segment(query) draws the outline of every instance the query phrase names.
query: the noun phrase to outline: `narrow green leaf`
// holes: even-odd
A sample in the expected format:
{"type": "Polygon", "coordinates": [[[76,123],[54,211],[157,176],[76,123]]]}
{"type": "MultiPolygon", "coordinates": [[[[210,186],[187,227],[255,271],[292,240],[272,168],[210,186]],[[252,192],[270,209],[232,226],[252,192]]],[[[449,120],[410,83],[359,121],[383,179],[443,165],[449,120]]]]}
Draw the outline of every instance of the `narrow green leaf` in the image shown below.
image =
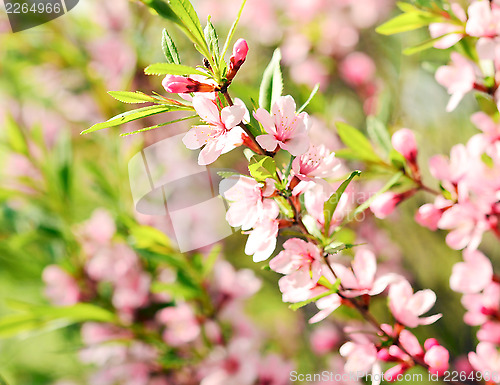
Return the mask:
{"type": "Polygon", "coordinates": [[[210,53],[211,53],[216,65],[219,66],[219,42],[216,30],[210,20],[210,15],[207,21],[207,24],[204,30],[205,39],[207,43],[210,53]]]}
{"type": "Polygon", "coordinates": [[[264,181],[269,178],[277,179],[276,163],[275,163],[274,159],[268,156],[260,155],[255,155],[250,159],[248,167],[251,175],[258,181],[264,181]]]}
{"type": "Polygon", "coordinates": [[[295,311],[309,304],[327,296],[337,293],[340,286],[340,279],[337,279],[330,290],[315,297],[307,300],[292,304],[288,307],[292,310],[295,311]]]}
{"type": "Polygon", "coordinates": [[[287,217],[289,218],[293,218],[295,214],[289,202],[284,197],[280,196],[274,198],[279,207],[281,212],[287,217]]]}
{"type": "Polygon", "coordinates": [[[391,139],[388,131],[386,127],[377,117],[373,116],[368,116],[367,121],[367,131],[370,138],[374,142],[375,142],[386,155],[390,152],[392,148],[391,139]]]}
{"type": "Polygon", "coordinates": [[[211,272],[217,260],[221,253],[222,248],[220,244],[216,244],[210,251],[206,258],[204,259],[203,264],[203,268],[202,277],[207,277],[211,272]]]}
{"type": "Polygon", "coordinates": [[[271,60],[264,72],[260,87],[259,98],[259,106],[269,111],[274,103],[281,94],[283,89],[283,80],[280,66],[281,54],[279,48],[275,50],[271,60]]]}
{"type": "Polygon", "coordinates": [[[165,63],[157,63],[149,65],[144,71],[146,75],[151,75],[168,75],[166,74],[175,75],[186,75],[193,74],[200,75],[208,77],[209,75],[206,73],[192,67],[182,65],[165,63]]]}
{"type": "Polygon", "coordinates": [[[443,20],[442,16],[435,15],[429,12],[419,11],[413,11],[415,12],[410,12],[399,15],[376,28],[376,32],[380,34],[386,35],[390,35],[413,30],[426,26],[432,23],[439,22],[443,20]]]}
{"type": "Polygon", "coordinates": [[[183,26],[191,35],[193,42],[201,46],[197,47],[206,52],[206,44],[203,32],[200,21],[196,12],[189,0],[167,0],[170,7],[175,14],[181,21],[183,26]]]}
{"type": "Polygon", "coordinates": [[[423,42],[414,46],[407,48],[403,50],[403,54],[407,55],[409,56],[428,49],[432,48],[436,42],[440,40],[445,36],[449,35],[451,34],[444,34],[444,35],[426,40],[423,42]]]}
{"type": "Polygon", "coordinates": [[[498,113],[498,109],[494,100],[491,96],[480,92],[476,92],[475,95],[476,100],[480,108],[480,110],[491,116],[492,116],[498,113]]]}
{"type": "MultiPolygon", "coordinates": [[[[243,9],[245,5],[247,0],[243,0],[242,4],[241,5],[237,16],[231,27],[222,50],[221,56],[221,63],[224,62],[224,58],[227,51],[229,47],[229,45],[234,35],[237,26],[241,17],[243,9]]],[[[220,72],[222,73],[224,68],[220,67],[221,71],[220,72]]]]}
{"type": "Polygon", "coordinates": [[[314,87],[311,93],[305,103],[301,106],[297,112],[298,113],[300,113],[305,110],[305,109],[309,104],[318,91],[320,86],[320,85],[318,82],[314,87]]]}
{"type": "Polygon", "coordinates": [[[125,133],[121,133],[120,136],[123,137],[152,130],[155,129],[172,124],[186,120],[196,118],[199,116],[197,115],[192,115],[185,117],[181,118],[164,123],[144,128],[136,130],[131,132],[125,133]]]}
{"type": "Polygon", "coordinates": [[[134,92],[122,91],[108,91],[108,94],[117,100],[126,103],[146,103],[150,102],[154,103],[158,101],[154,97],[150,96],[138,91],[134,92]]]}
{"type": "Polygon", "coordinates": [[[163,29],[162,36],[162,49],[166,59],[169,64],[174,64],[179,65],[181,64],[178,52],[176,47],[172,39],[168,33],[166,29],[163,29]]]}
{"type": "Polygon", "coordinates": [[[201,291],[191,286],[182,285],[177,283],[173,283],[153,282],[151,286],[151,291],[154,293],[168,293],[175,298],[180,298],[184,300],[189,300],[201,297],[201,291]]]}
{"type": "Polygon", "coordinates": [[[360,131],[353,127],[349,125],[342,122],[337,122],[336,124],[339,136],[344,144],[356,155],[358,159],[368,161],[379,161],[380,159],[374,150],[372,145],[366,137],[360,131]]]}
{"type": "Polygon", "coordinates": [[[81,134],[87,134],[99,130],[106,128],[117,126],[123,124],[146,117],[166,112],[180,110],[186,110],[186,107],[176,106],[154,105],[137,109],[120,114],[108,120],[108,121],[96,124],[89,128],[81,132],[81,134]]]}
{"type": "Polygon", "coordinates": [[[162,0],[139,0],[143,3],[154,10],[162,17],[166,19],[174,22],[178,24],[182,23],[166,2],[162,0]]]}
{"type": "Polygon", "coordinates": [[[228,171],[218,171],[217,174],[218,175],[222,178],[228,178],[232,176],[238,175],[242,175],[236,172],[228,171]]]}
{"type": "Polygon", "coordinates": [[[348,185],[349,185],[353,178],[361,175],[361,171],[356,170],[352,172],[348,178],[337,188],[336,192],[332,194],[329,198],[324,204],[323,209],[325,222],[324,225],[324,234],[328,235],[331,220],[340,200],[348,185]]]}
{"type": "Polygon", "coordinates": [[[29,153],[27,140],[25,135],[21,127],[17,124],[13,118],[9,115],[6,120],[7,138],[7,142],[9,146],[14,152],[25,155],[29,153]]]}

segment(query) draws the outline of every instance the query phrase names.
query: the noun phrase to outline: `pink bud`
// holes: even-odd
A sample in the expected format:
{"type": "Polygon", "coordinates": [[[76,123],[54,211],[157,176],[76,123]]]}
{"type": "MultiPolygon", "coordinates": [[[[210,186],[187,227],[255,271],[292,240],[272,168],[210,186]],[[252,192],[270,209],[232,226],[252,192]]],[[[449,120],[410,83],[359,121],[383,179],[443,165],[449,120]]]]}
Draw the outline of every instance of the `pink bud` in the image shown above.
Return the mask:
{"type": "Polygon", "coordinates": [[[398,376],[402,375],[405,371],[407,368],[407,366],[403,364],[399,364],[387,370],[384,374],[384,379],[389,382],[393,382],[398,380],[398,376]]]}
{"type": "Polygon", "coordinates": [[[353,52],[344,59],[340,66],[340,73],[343,79],[348,83],[354,86],[361,86],[366,84],[373,80],[376,70],[373,60],[366,54],[359,52],[353,52]]]}
{"type": "MultiPolygon", "coordinates": [[[[214,84],[207,83],[205,79],[199,81],[189,77],[180,76],[176,75],[167,75],[162,82],[162,84],[166,91],[172,93],[179,93],[202,92],[213,92],[215,87],[214,84]]],[[[200,75],[202,79],[203,77],[200,75]]]]}
{"type": "Polygon", "coordinates": [[[414,163],[416,162],[417,153],[418,153],[415,137],[412,131],[408,129],[404,128],[394,133],[391,140],[393,146],[395,150],[404,156],[409,162],[414,163]]]}
{"type": "Polygon", "coordinates": [[[429,365],[429,372],[440,375],[448,369],[449,365],[449,353],[447,349],[439,345],[435,345],[430,348],[426,353],[424,357],[424,360],[427,365],[429,365]]]}
{"type": "Polygon", "coordinates": [[[421,206],[415,215],[415,221],[421,225],[428,228],[433,231],[437,230],[438,225],[437,225],[442,215],[443,211],[437,208],[432,204],[428,203],[421,206]]]}
{"type": "Polygon", "coordinates": [[[404,197],[403,194],[398,194],[391,192],[387,192],[380,195],[371,203],[370,208],[376,217],[380,219],[384,219],[385,218],[392,213],[398,203],[400,203],[404,197]]]}
{"type": "Polygon", "coordinates": [[[386,349],[382,349],[377,352],[377,358],[382,361],[389,362],[393,360],[393,358],[386,349]]]}
{"type": "Polygon", "coordinates": [[[246,40],[242,39],[238,39],[234,45],[233,47],[233,51],[232,56],[230,60],[235,62],[236,63],[241,62],[240,65],[245,61],[248,51],[248,46],[246,40]]]}
{"type": "Polygon", "coordinates": [[[438,346],[440,345],[438,341],[434,338],[430,338],[426,340],[424,344],[424,347],[426,351],[430,350],[433,346],[438,346]]]}

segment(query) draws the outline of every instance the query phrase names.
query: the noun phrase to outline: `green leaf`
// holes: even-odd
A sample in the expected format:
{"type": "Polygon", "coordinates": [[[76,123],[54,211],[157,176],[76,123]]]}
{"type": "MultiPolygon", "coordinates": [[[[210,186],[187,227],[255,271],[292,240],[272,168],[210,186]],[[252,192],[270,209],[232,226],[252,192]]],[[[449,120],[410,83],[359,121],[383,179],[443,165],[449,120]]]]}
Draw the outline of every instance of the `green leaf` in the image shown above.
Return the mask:
{"type": "Polygon", "coordinates": [[[108,121],[96,124],[89,128],[81,132],[81,134],[87,134],[102,129],[116,126],[140,119],[146,117],[170,111],[184,110],[188,109],[186,107],[178,106],[154,105],[137,109],[120,114],[108,120],[108,121]]]}
{"type": "MultiPolygon", "coordinates": [[[[229,47],[229,45],[234,35],[237,26],[241,17],[242,12],[247,0],[243,0],[242,4],[241,5],[237,16],[231,27],[222,50],[221,56],[220,56],[223,60],[221,60],[221,63],[226,62],[224,62],[224,58],[227,51],[229,47]]],[[[221,68],[220,69],[222,73],[222,64],[221,64],[221,68]]]]}
{"type": "Polygon", "coordinates": [[[318,91],[320,86],[320,85],[318,82],[314,87],[311,93],[305,103],[301,106],[297,112],[297,114],[302,112],[309,104],[318,91]]]}
{"type": "Polygon", "coordinates": [[[138,91],[134,92],[124,91],[108,91],[108,94],[117,100],[126,103],[146,103],[150,102],[154,103],[158,101],[154,97],[150,96],[138,91]]]}
{"type": "Polygon", "coordinates": [[[488,154],[484,153],[481,156],[481,158],[482,162],[490,168],[493,168],[494,166],[494,162],[493,160],[488,154]]]}
{"type": "Polygon", "coordinates": [[[293,218],[295,214],[292,207],[285,197],[279,196],[274,198],[274,199],[277,203],[279,207],[281,212],[284,213],[285,216],[289,218],[293,218]]]}
{"type": "Polygon", "coordinates": [[[324,234],[328,235],[331,220],[340,200],[348,185],[349,185],[353,178],[361,175],[361,171],[356,170],[352,172],[348,178],[339,186],[335,193],[332,194],[329,198],[324,204],[323,209],[325,222],[324,227],[324,234]]]}
{"type": "Polygon", "coordinates": [[[402,154],[393,149],[391,149],[389,153],[389,159],[394,168],[398,170],[405,170],[406,160],[402,154]]]}
{"type": "Polygon", "coordinates": [[[363,245],[366,243],[356,244],[345,244],[341,242],[332,242],[331,244],[326,247],[325,247],[324,251],[329,254],[335,254],[343,250],[354,248],[354,247],[363,245]]]}
{"type": "Polygon", "coordinates": [[[143,3],[154,10],[162,17],[166,19],[174,22],[178,24],[182,23],[166,2],[162,0],[139,0],[143,3]]]}
{"type": "Polygon", "coordinates": [[[216,30],[210,20],[210,15],[207,21],[207,24],[204,31],[205,39],[207,43],[209,50],[213,57],[216,65],[218,66],[219,60],[219,42],[216,30]]]}
{"type": "Polygon", "coordinates": [[[28,155],[29,153],[27,141],[24,133],[20,126],[19,126],[11,116],[8,116],[6,120],[7,138],[7,142],[9,146],[14,152],[25,155],[28,155]]]}
{"type": "Polygon", "coordinates": [[[432,23],[438,22],[443,20],[443,17],[427,12],[415,10],[415,11],[402,14],[388,21],[380,26],[376,28],[376,32],[380,34],[386,35],[390,35],[413,30],[426,26],[432,23]]]}
{"type": "Polygon", "coordinates": [[[165,251],[169,251],[173,250],[172,245],[169,238],[161,231],[155,228],[148,226],[137,226],[132,228],[130,232],[132,237],[134,238],[134,247],[159,252],[165,251]]]}
{"type": "Polygon", "coordinates": [[[281,57],[281,53],[278,47],[274,52],[272,59],[266,69],[265,69],[260,87],[259,98],[259,106],[269,111],[270,111],[272,106],[279,96],[281,96],[283,88],[283,80],[280,65],[281,57]]]}
{"type": "Polygon", "coordinates": [[[491,116],[492,116],[498,113],[498,109],[494,100],[491,96],[480,92],[476,92],[475,95],[476,100],[480,108],[480,110],[491,116]]]}
{"type": "Polygon", "coordinates": [[[262,182],[269,178],[277,180],[276,164],[274,159],[268,156],[260,155],[254,155],[250,160],[248,166],[250,173],[257,181],[262,182]]]}
{"type": "Polygon", "coordinates": [[[367,131],[369,136],[371,140],[377,144],[383,150],[384,154],[388,154],[392,148],[391,139],[388,131],[384,124],[375,116],[368,116],[367,121],[367,131]]]}
{"type": "Polygon", "coordinates": [[[160,124],[140,129],[131,132],[125,133],[121,133],[120,136],[122,137],[129,136],[131,135],[148,131],[162,127],[172,124],[176,123],[190,119],[196,118],[199,116],[197,115],[192,115],[190,116],[184,117],[160,124]]]}
{"type": "Polygon", "coordinates": [[[327,296],[337,293],[340,286],[340,279],[337,279],[330,290],[315,297],[307,300],[292,304],[288,307],[292,310],[295,311],[309,304],[327,296]]]}
{"type": "Polygon", "coordinates": [[[428,49],[432,48],[436,42],[440,40],[445,36],[449,35],[451,34],[444,34],[444,35],[426,40],[423,42],[412,47],[407,48],[403,50],[403,54],[407,55],[409,56],[428,49]]]}
{"type": "Polygon", "coordinates": [[[193,74],[200,75],[208,77],[208,74],[199,70],[195,68],[183,65],[166,63],[157,63],[149,65],[144,71],[146,75],[151,75],[183,75],[181,76],[193,74]]]}
{"type": "Polygon", "coordinates": [[[154,293],[167,293],[171,294],[175,298],[181,298],[184,300],[189,300],[199,298],[201,294],[201,291],[195,287],[184,285],[177,283],[173,283],[153,282],[151,286],[151,291],[154,293]]]}
{"type": "Polygon", "coordinates": [[[203,266],[202,277],[206,277],[210,274],[213,269],[214,265],[221,253],[222,248],[220,244],[216,244],[210,251],[206,258],[205,258],[203,262],[203,266]]]}
{"type": "Polygon", "coordinates": [[[351,149],[358,159],[368,161],[372,161],[376,162],[381,160],[380,159],[374,150],[372,145],[369,141],[360,131],[353,127],[349,125],[342,122],[337,122],[336,124],[339,136],[344,144],[351,149]]]}
{"type": "Polygon", "coordinates": [[[174,64],[179,65],[181,64],[178,52],[176,47],[172,39],[168,33],[166,29],[163,29],[162,36],[162,49],[166,59],[169,64],[174,64]]]}
{"type": "Polygon", "coordinates": [[[202,54],[208,53],[206,50],[206,44],[203,32],[200,21],[196,12],[189,0],[168,0],[168,4],[172,10],[181,22],[181,26],[185,28],[185,32],[197,46],[197,50],[198,48],[202,54]]]}

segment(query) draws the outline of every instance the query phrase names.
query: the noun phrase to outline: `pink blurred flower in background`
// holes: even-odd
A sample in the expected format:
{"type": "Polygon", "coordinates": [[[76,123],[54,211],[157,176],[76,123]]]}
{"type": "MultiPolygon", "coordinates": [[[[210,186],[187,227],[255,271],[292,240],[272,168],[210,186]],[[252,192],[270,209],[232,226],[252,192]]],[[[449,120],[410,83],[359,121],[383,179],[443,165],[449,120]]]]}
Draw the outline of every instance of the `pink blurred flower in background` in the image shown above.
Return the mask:
{"type": "Polygon", "coordinates": [[[46,286],[44,292],[46,296],[54,305],[63,306],[73,305],[77,303],[81,300],[82,296],[78,283],[74,277],[69,274],[57,265],[49,265],[43,270],[42,278],[46,286]]]}
{"type": "Polygon", "coordinates": [[[193,341],[201,334],[201,328],[191,307],[186,303],[182,303],[171,307],[164,308],[157,313],[157,320],[166,326],[163,335],[163,339],[168,345],[176,347],[193,341]]]}

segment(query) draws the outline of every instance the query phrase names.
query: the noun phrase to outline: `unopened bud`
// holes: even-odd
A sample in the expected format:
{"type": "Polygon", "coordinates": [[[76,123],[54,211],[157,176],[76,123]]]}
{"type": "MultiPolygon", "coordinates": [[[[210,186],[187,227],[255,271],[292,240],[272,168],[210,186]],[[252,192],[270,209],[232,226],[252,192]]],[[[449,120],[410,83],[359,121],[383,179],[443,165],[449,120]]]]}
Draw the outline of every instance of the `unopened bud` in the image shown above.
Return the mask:
{"type": "Polygon", "coordinates": [[[411,130],[404,128],[394,133],[391,140],[393,146],[395,150],[404,156],[407,161],[414,164],[416,163],[417,153],[418,153],[416,141],[414,134],[411,130]]]}
{"type": "Polygon", "coordinates": [[[245,62],[248,51],[248,47],[247,42],[243,39],[238,39],[233,47],[233,52],[230,58],[230,65],[227,77],[228,80],[232,80],[241,66],[245,62]]]}
{"type": "Polygon", "coordinates": [[[213,92],[215,87],[213,84],[206,83],[199,81],[193,79],[189,77],[180,76],[176,75],[167,75],[162,82],[162,84],[166,91],[172,93],[180,93],[203,92],[213,92]]]}

